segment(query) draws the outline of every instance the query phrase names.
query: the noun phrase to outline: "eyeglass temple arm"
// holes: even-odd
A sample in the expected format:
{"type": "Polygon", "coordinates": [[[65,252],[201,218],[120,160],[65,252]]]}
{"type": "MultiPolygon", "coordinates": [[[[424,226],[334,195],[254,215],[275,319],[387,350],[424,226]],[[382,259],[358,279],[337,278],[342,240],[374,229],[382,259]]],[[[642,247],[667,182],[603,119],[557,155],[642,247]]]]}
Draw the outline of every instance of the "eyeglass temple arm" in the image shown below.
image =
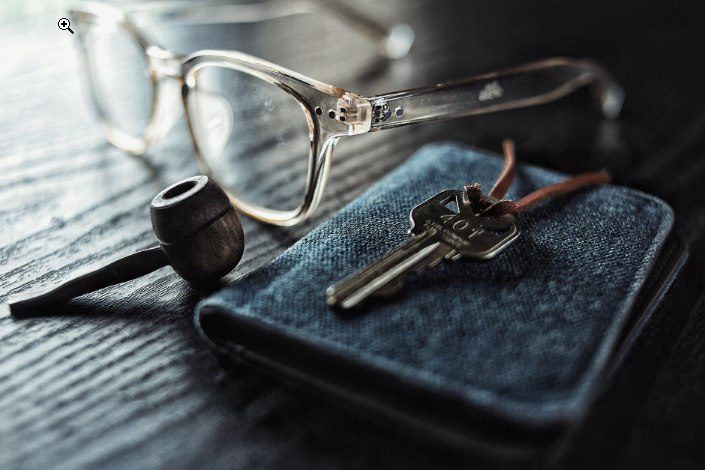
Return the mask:
{"type": "Polygon", "coordinates": [[[251,23],[286,17],[300,14],[322,12],[336,17],[352,29],[358,31],[376,45],[380,54],[388,59],[398,59],[406,56],[415,38],[413,29],[407,24],[397,24],[389,27],[344,4],[341,0],[334,1],[320,0],[271,0],[258,3],[226,5],[199,5],[194,2],[179,1],[146,3],[128,6],[124,9],[134,20],[163,20],[203,24],[251,23]]]}
{"type": "Polygon", "coordinates": [[[618,116],[622,108],[624,93],[621,87],[602,66],[593,61],[562,58],[551,58],[522,66],[458,81],[367,98],[372,102],[372,116],[371,131],[385,129],[410,124],[499,111],[541,104],[556,100],[584,86],[590,87],[598,108],[606,118],[612,119],[618,116]]]}

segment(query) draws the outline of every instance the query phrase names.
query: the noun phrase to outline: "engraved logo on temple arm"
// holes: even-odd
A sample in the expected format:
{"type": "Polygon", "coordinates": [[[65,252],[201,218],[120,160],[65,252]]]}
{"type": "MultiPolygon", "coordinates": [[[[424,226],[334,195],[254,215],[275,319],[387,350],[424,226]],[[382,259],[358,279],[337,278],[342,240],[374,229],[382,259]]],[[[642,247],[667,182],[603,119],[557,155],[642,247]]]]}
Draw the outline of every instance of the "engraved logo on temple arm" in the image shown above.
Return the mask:
{"type": "Polygon", "coordinates": [[[495,80],[485,85],[486,86],[479,92],[479,101],[488,101],[494,99],[500,98],[504,95],[504,90],[497,80],[495,80]]]}

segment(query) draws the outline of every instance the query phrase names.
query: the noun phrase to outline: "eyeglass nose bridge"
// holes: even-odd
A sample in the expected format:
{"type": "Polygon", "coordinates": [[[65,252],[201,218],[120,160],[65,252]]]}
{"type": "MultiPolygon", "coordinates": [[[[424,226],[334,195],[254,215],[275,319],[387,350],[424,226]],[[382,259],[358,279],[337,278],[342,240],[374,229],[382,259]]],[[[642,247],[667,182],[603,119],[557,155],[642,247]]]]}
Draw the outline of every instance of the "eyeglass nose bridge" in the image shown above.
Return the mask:
{"type": "Polygon", "coordinates": [[[181,80],[183,76],[182,71],[182,66],[184,57],[177,55],[172,52],[155,45],[151,45],[146,50],[150,71],[157,79],[171,78],[181,80]]]}
{"type": "Polygon", "coordinates": [[[145,135],[145,150],[149,147],[155,145],[169,133],[184,114],[184,108],[181,98],[181,90],[183,83],[183,77],[182,66],[184,58],[153,44],[146,49],[148,60],[149,73],[156,87],[154,113],[145,135]]]}

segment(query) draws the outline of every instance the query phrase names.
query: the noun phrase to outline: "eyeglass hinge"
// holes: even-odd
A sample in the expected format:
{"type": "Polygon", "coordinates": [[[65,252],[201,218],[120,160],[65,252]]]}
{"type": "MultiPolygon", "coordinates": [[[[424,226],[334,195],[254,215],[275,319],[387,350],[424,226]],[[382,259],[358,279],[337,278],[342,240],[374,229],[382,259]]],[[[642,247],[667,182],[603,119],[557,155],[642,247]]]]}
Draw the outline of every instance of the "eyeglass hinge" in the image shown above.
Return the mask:
{"type": "Polygon", "coordinates": [[[390,107],[387,101],[383,97],[375,100],[372,104],[372,123],[377,124],[381,122],[384,122],[391,118],[392,114],[390,107]]]}
{"type": "Polygon", "coordinates": [[[350,126],[350,135],[359,134],[368,132],[371,126],[371,103],[366,99],[351,93],[346,92],[342,97],[338,99],[336,112],[337,120],[350,126]]]}

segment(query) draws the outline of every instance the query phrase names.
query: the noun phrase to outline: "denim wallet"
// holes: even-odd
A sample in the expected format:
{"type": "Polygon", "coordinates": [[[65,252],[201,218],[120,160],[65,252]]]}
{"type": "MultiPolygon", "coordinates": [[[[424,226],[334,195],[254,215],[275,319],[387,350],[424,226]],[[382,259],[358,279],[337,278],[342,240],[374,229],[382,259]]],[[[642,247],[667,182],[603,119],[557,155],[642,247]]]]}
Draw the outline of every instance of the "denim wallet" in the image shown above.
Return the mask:
{"type": "MultiPolygon", "coordinates": [[[[549,200],[519,216],[522,232],[518,240],[495,258],[482,262],[464,259],[439,265],[405,279],[405,285],[394,297],[374,302],[356,315],[342,315],[328,309],[325,289],[408,239],[410,209],[437,193],[477,182],[487,191],[501,173],[503,162],[500,156],[453,144],[434,144],[426,147],[284,253],[230,287],[200,303],[196,312],[196,326],[217,352],[315,392],[414,434],[457,446],[523,452],[551,445],[584,415],[600,386],[629,346],[668,287],[685,257],[685,243],[670,235],[674,217],[671,208],[661,200],[628,188],[608,185],[592,187],[549,200]]],[[[516,200],[529,193],[565,179],[566,175],[529,165],[519,165],[507,198],[516,200]]]]}

